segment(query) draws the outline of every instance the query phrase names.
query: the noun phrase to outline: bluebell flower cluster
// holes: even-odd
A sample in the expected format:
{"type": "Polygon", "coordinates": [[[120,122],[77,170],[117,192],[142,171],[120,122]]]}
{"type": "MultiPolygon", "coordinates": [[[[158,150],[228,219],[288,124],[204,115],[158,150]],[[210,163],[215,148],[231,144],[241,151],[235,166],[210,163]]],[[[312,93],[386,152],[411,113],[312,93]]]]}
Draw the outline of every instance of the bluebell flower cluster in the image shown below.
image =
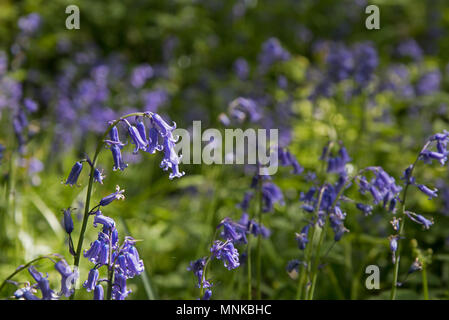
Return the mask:
{"type": "MultiPolygon", "coordinates": [[[[173,135],[173,131],[177,128],[175,123],[171,126],[166,122],[157,114],[150,112],[146,112],[144,118],[149,117],[152,125],[147,136],[147,130],[142,119],[137,119],[135,126],[125,119],[121,119],[127,126],[129,136],[135,146],[134,153],[138,153],[141,150],[152,154],[158,151],[164,151],[164,157],[159,166],[165,171],[171,169],[172,172],[169,175],[169,179],[182,177],[185,173],[179,170],[179,166],[181,162],[181,158],[175,150],[175,144],[179,138],[173,135]],[[160,140],[163,141],[161,145],[160,140]]],[[[116,125],[109,129],[109,139],[103,140],[111,151],[113,160],[113,170],[120,170],[122,171],[128,167],[123,158],[121,150],[125,145],[120,139],[119,132],[116,125]]],[[[78,179],[81,173],[83,166],[83,161],[78,161],[72,168],[67,179],[66,178],[65,184],[72,186],[77,184],[78,179]]],[[[102,184],[105,177],[102,171],[95,167],[94,172],[94,181],[102,184]]],[[[92,165],[89,159],[85,160],[92,165]]],[[[105,206],[102,202],[101,206],[105,206]]],[[[111,124],[114,122],[108,122],[111,124]]]]}
{"type": "Polygon", "coordinates": [[[112,218],[103,215],[99,209],[92,214],[95,214],[93,223],[94,227],[102,224],[102,231],[100,231],[97,238],[84,253],[84,257],[95,265],[89,272],[88,279],[84,282],[83,286],[89,292],[94,291],[94,300],[102,300],[104,297],[104,290],[100,282],[110,280],[101,280],[99,270],[102,266],[106,266],[108,272],[113,272],[112,294],[111,297],[115,300],[124,300],[132,291],[127,289],[126,283],[127,279],[140,275],[144,270],[144,265],[135,246],[136,240],[131,237],[126,237],[121,245],[119,245],[119,237],[115,222],[112,218]]]}
{"type": "Polygon", "coordinates": [[[55,270],[61,275],[61,288],[59,292],[55,292],[50,286],[50,283],[48,279],[48,274],[45,276],[32,265],[28,267],[28,271],[36,283],[32,284],[27,283],[23,288],[20,288],[15,291],[14,296],[16,299],[33,300],[59,300],[62,296],[69,297],[74,293],[73,287],[79,275],[77,271],[72,270],[63,258],[56,262],[52,260],[54,263],[55,270]],[[36,295],[39,290],[41,294],[41,298],[36,295]]]}
{"type": "MultiPolygon", "coordinates": [[[[368,167],[363,170],[365,172],[371,172],[374,176],[369,182],[363,174],[358,177],[359,192],[362,194],[369,194],[372,196],[374,204],[382,204],[384,208],[393,213],[395,213],[397,204],[399,200],[399,195],[402,187],[398,185],[393,177],[391,176],[380,167],[368,167]]],[[[372,211],[372,209],[363,205],[357,204],[357,208],[368,213],[372,211]]]]}

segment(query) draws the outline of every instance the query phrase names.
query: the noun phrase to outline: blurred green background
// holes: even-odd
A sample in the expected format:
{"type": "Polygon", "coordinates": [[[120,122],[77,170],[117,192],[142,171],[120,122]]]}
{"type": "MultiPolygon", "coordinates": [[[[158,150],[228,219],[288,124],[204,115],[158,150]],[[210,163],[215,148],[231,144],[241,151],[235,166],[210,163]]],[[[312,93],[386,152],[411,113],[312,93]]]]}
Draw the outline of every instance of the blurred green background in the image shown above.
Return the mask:
{"type": "MultiPolygon", "coordinates": [[[[89,76],[93,67],[104,62],[112,67],[117,57],[126,75],[137,65],[148,63],[159,73],[145,85],[148,90],[164,89],[170,98],[157,109],[183,128],[189,128],[193,120],[202,120],[203,128],[223,128],[218,119],[234,98],[251,94],[257,88],[270,96],[273,105],[288,101],[290,107],[289,124],[292,134],[290,149],[307,171],[318,171],[321,151],[328,140],[343,141],[352,158],[351,167],[354,171],[369,165],[380,165],[398,180],[431,134],[448,128],[448,77],[446,65],[449,61],[449,4],[443,0],[425,1],[415,0],[373,1],[381,10],[380,30],[366,30],[365,1],[299,0],[195,1],[191,0],[143,1],[136,0],[82,1],[14,1],[0,0],[0,48],[14,61],[10,49],[17,40],[19,18],[34,11],[42,16],[42,28],[27,42],[25,60],[8,70],[10,77],[23,84],[23,94],[38,101],[39,109],[29,117],[32,134],[25,154],[18,154],[11,124],[12,110],[1,108],[0,144],[7,146],[0,166],[2,199],[0,210],[0,280],[4,279],[19,265],[41,254],[60,253],[71,263],[65,232],[61,226],[62,208],[77,207],[73,239],[77,239],[88,178],[84,171],[79,181],[81,188],[61,185],[74,162],[86,153],[92,157],[99,134],[94,124],[85,125],[75,116],[71,124],[57,130],[59,94],[50,90],[75,68],[76,74],[66,89],[76,91],[80,82],[89,76]],[[317,84],[308,72],[325,69],[326,51],[318,50],[320,42],[331,40],[351,45],[370,40],[377,49],[379,61],[372,84],[361,93],[349,97],[345,95],[353,80],[338,82],[333,96],[310,100],[309,96],[317,84]],[[377,92],[374,88],[384,83],[390,67],[400,63],[407,71],[413,86],[426,71],[438,69],[441,73],[441,85],[432,94],[405,98],[393,92],[377,92]],[[257,73],[258,56],[265,41],[274,36],[291,55],[291,60],[278,63],[265,74],[257,73]],[[421,61],[395,55],[398,43],[414,38],[423,50],[421,61]],[[71,4],[80,6],[81,30],[66,30],[65,7],[71,4]],[[248,61],[250,73],[246,81],[235,76],[234,63],[240,56],[248,61]],[[279,89],[276,79],[281,74],[288,79],[288,90],[279,89]],[[79,63],[79,53],[93,54],[94,63],[79,63]],[[44,165],[37,173],[30,170],[34,158],[44,165]],[[56,149],[55,140],[64,146],[56,149]],[[69,131],[71,140],[64,136],[69,131]]],[[[147,283],[140,276],[129,281],[133,299],[196,299],[199,295],[193,274],[186,270],[190,261],[206,256],[216,226],[225,216],[238,220],[242,212],[237,206],[250,186],[251,176],[240,166],[182,165],[186,177],[171,182],[158,166],[162,156],[146,154],[133,160],[124,172],[113,172],[111,155],[106,150],[98,159],[107,176],[104,185],[95,185],[93,204],[119,186],[125,189],[126,199],[105,208],[104,213],[116,220],[122,238],[126,229],[139,241],[137,246],[146,267],[147,283]]],[[[328,266],[319,276],[316,299],[375,299],[388,297],[392,276],[392,266],[388,242],[390,216],[380,208],[376,208],[372,216],[364,217],[352,207],[347,206],[347,226],[350,230],[328,255],[328,266]],[[379,265],[381,272],[381,290],[365,289],[365,267],[371,264],[379,265]]],[[[422,255],[433,252],[427,272],[431,299],[449,299],[449,211],[446,185],[449,175],[445,167],[421,165],[417,168],[417,178],[425,184],[442,185],[439,198],[431,201],[414,189],[409,198],[409,209],[433,217],[435,225],[427,232],[418,225],[408,224],[401,264],[400,281],[417,254],[412,245],[415,238],[422,255]]],[[[264,217],[264,223],[273,234],[262,242],[263,299],[295,299],[297,281],[290,278],[285,270],[286,263],[300,254],[294,236],[305,224],[306,214],[300,209],[299,194],[308,190],[309,184],[301,177],[291,175],[289,169],[281,168],[274,180],[283,191],[286,203],[264,217]]],[[[246,266],[228,272],[219,261],[214,261],[210,272],[215,284],[214,299],[246,299],[246,266]]],[[[122,76],[112,81],[104,113],[119,114],[131,109],[144,110],[122,76]]],[[[421,276],[415,273],[399,291],[399,298],[422,299],[421,276]]],[[[89,223],[85,247],[96,238],[97,232],[89,223]]],[[[51,263],[41,262],[38,270],[54,274],[51,263]]],[[[9,285],[0,294],[2,298],[12,295],[15,286],[9,285]]],[[[91,266],[83,257],[81,279],[91,266]]],[[[14,279],[18,281],[32,280],[25,271],[14,279]]],[[[90,294],[81,289],[78,297],[90,299],[90,294]]],[[[58,277],[50,277],[53,287],[59,287],[58,277]]],[[[351,189],[349,194],[357,198],[357,193],[351,189]]],[[[88,108],[82,114],[90,116],[88,108]]]]}

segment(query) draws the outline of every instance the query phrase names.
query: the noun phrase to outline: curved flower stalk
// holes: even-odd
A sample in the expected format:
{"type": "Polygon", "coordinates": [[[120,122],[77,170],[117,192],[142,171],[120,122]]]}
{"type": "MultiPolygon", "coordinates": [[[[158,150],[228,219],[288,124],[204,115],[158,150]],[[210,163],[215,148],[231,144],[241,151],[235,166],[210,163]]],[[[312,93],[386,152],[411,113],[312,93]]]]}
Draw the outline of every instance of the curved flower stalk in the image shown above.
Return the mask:
{"type": "Polygon", "coordinates": [[[122,198],[122,192],[119,188],[116,192],[105,198],[94,208],[90,208],[90,200],[94,181],[102,184],[104,176],[96,166],[98,156],[105,144],[111,151],[114,164],[113,169],[123,171],[128,166],[124,161],[121,154],[121,149],[126,145],[120,141],[117,125],[123,121],[128,128],[128,133],[135,146],[134,152],[142,151],[153,153],[156,151],[164,151],[164,157],[160,166],[164,171],[172,169],[168,179],[178,178],[183,176],[185,172],[179,171],[180,157],[173,149],[178,138],[173,136],[173,131],[176,127],[175,123],[171,126],[158,115],[151,112],[137,112],[122,116],[119,120],[110,121],[108,129],[105,131],[98,144],[92,160],[88,158],[76,162],[69,175],[65,183],[72,186],[76,184],[83,168],[83,163],[86,162],[90,165],[90,171],[88,187],[86,197],[83,220],[76,250],[71,250],[74,257],[74,265],[78,268],[83,247],[83,242],[89,216],[99,208],[107,205],[114,200],[122,198]],[[142,119],[149,119],[151,124],[150,135],[146,136],[146,128],[142,119]],[[134,127],[127,119],[135,116],[137,124],[134,127]],[[158,140],[164,140],[161,145],[158,140]]]}
{"type": "Polygon", "coordinates": [[[431,164],[435,160],[444,165],[447,161],[449,152],[447,149],[447,145],[449,141],[449,132],[445,131],[444,132],[435,134],[428,139],[418,155],[414,163],[409,166],[404,172],[403,176],[403,180],[405,184],[403,191],[401,202],[401,219],[396,230],[397,234],[391,237],[390,244],[393,255],[394,269],[392,287],[390,298],[394,301],[397,291],[399,270],[401,249],[400,240],[404,236],[405,221],[409,219],[414,222],[423,225],[423,229],[429,229],[433,223],[433,219],[428,219],[421,215],[406,210],[406,203],[408,191],[410,186],[415,186],[422,192],[429,197],[429,200],[437,196],[437,189],[433,189],[421,184],[416,183],[416,179],[413,174],[416,166],[420,160],[427,164],[431,164]],[[393,244],[392,241],[398,242],[393,244]]]}

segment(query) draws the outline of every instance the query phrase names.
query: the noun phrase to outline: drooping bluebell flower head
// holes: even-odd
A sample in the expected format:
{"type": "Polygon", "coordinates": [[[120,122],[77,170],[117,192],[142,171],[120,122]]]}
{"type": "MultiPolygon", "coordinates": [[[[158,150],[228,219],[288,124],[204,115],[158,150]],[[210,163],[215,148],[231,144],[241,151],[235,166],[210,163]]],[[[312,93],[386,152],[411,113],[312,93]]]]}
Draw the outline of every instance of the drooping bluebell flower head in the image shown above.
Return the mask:
{"type": "Polygon", "coordinates": [[[99,276],[99,270],[96,268],[92,268],[89,273],[88,278],[83,284],[83,287],[89,292],[95,290],[99,276]]]}
{"type": "Polygon", "coordinates": [[[395,179],[388,174],[380,167],[368,167],[363,170],[365,171],[374,173],[374,177],[368,182],[365,176],[360,176],[358,180],[359,190],[361,194],[370,193],[373,199],[374,204],[383,204],[383,207],[391,212],[395,212],[396,205],[399,198],[399,194],[402,188],[396,184],[395,179]]]}
{"type": "Polygon", "coordinates": [[[210,299],[212,295],[212,291],[210,289],[206,289],[208,290],[205,290],[205,292],[202,298],[200,299],[203,300],[210,300],[210,299]]]}
{"type": "Polygon", "coordinates": [[[218,225],[217,229],[218,228],[224,227],[220,235],[223,239],[231,241],[235,243],[247,243],[246,235],[247,231],[247,225],[245,224],[236,223],[229,218],[226,218],[222,220],[222,222],[218,225]]]}
{"type": "Polygon", "coordinates": [[[78,277],[78,273],[71,270],[71,268],[70,268],[65,260],[61,260],[55,263],[55,269],[60,273],[61,277],[61,294],[67,297],[71,296],[73,294],[74,290],[74,289],[70,287],[72,286],[76,283],[75,282],[78,277]]]}
{"type": "Polygon", "coordinates": [[[102,265],[107,265],[109,257],[109,236],[103,232],[99,232],[98,239],[91,243],[90,248],[84,251],[84,257],[88,259],[91,263],[102,265]]]}
{"type": "Polygon", "coordinates": [[[104,298],[104,289],[102,285],[98,283],[94,290],[94,300],[103,300],[104,298]]]}
{"type": "Polygon", "coordinates": [[[36,270],[37,269],[33,266],[29,266],[28,270],[31,275],[37,283],[37,287],[38,287],[42,294],[42,299],[45,300],[51,300],[55,297],[55,293],[54,292],[50,287],[48,277],[44,277],[43,274],[36,270]]]}
{"type": "Polygon", "coordinates": [[[175,150],[175,145],[174,143],[171,139],[167,138],[165,139],[164,140],[164,157],[160,164],[160,166],[165,172],[169,169],[173,170],[172,171],[169,175],[170,180],[176,177],[178,178],[182,177],[185,173],[185,172],[179,170],[179,166],[181,159],[181,158],[177,153],[175,150]]]}
{"type": "MultiPolygon", "coordinates": [[[[244,227],[245,233],[248,234],[252,234],[253,236],[257,236],[261,235],[262,237],[267,238],[270,236],[270,230],[263,225],[260,224],[255,221],[255,219],[249,219],[249,217],[248,213],[244,212],[241,217],[237,224],[238,227],[244,227]]],[[[244,243],[246,243],[246,237],[245,239],[244,243]]]]}
{"type": "Polygon", "coordinates": [[[33,300],[42,300],[36,296],[35,297],[35,293],[38,291],[34,288],[34,286],[27,285],[23,288],[21,288],[17,290],[14,292],[14,296],[16,299],[33,300]]]}
{"type": "Polygon", "coordinates": [[[204,268],[206,264],[206,258],[200,258],[200,259],[190,262],[190,264],[188,268],[187,269],[188,271],[192,271],[197,278],[198,282],[197,283],[197,287],[200,288],[206,288],[210,287],[210,283],[208,281],[204,281],[207,283],[203,283],[203,276],[204,268]]]}
{"type": "Polygon", "coordinates": [[[308,237],[308,233],[310,228],[310,224],[307,224],[301,231],[300,233],[296,233],[296,235],[295,237],[298,244],[298,248],[301,250],[303,250],[305,249],[307,244],[309,241],[308,237]]]}
{"type": "Polygon", "coordinates": [[[105,175],[103,173],[103,169],[101,172],[99,169],[95,168],[94,173],[94,181],[99,183],[102,184],[103,184],[103,179],[104,181],[105,175]]]}
{"type": "Polygon", "coordinates": [[[240,265],[239,260],[239,255],[238,250],[234,247],[233,243],[229,241],[223,242],[219,240],[216,240],[210,250],[213,257],[223,261],[225,267],[229,270],[235,269],[240,265]]]}
{"type": "Polygon", "coordinates": [[[428,229],[434,224],[433,219],[429,220],[430,219],[427,219],[421,215],[408,211],[403,212],[413,221],[417,223],[422,225],[424,229],[428,229]]]}
{"type": "Polygon", "coordinates": [[[79,177],[82,170],[83,166],[82,162],[79,161],[75,163],[75,164],[72,168],[66,181],[65,184],[68,185],[72,186],[77,184],[77,181],[79,177]]]}
{"type": "Polygon", "coordinates": [[[116,200],[120,200],[125,199],[125,196],[123,195],[124,191],[123,189],[122,191],[118,185],[116,187],[116,192],[113,193],[101,199],[99,205],[104,207],[105,206],[109,205],[112,202],[116,200]]]}
{"type": "Polygon", "coordinates": [[[421,271],[422,269],[422,264],[419,260],[417,257],[410,267],[408,271],[408,275],[409,274],[413,273],[417,271],[421,271]]]}
{"type": "Polygon", "coordinates": [[[432,189],[422,184],[417,184],[418,189],[428,196],[429,197],[428,199],[430,200],[435,197],[438,197],[438,193],[437,195],[438,189],[432,189]]]}
{"type": "Polygon", "coordinates": [[[71,215],[72,211],[72,209],[70,208],[66,208],[68,209],[63,210],[63,223],[66,233],[70,234],[73,232],[74,228],[73,220],[71,215]]]}
{"type": "Polygon", "coordinates": [[[141,136],[141,135],[139,131],[136,127],[131,125],[128,122],[128,130],[129,134],[132,139],[133,143],[135,144],[135,148],[133,152],[134,154],[138,153],[139,149],[145,151],[147,148],[148,144],[145,138],[141,136]]]}
{"type": "Polygon", "coordinates": [[[119,170],[123,171],[124,169],[128,167],[128,163],[127,165],[123,160],[120,148],[118,145],[113,144],[110,147],[112,153],[114,164],[113,169],[114,171],[119,170]]]}
{"type": "Polygon", "coordinates": [[[344,225],[344,221],[347,213],[343,213],[340,208],[337,205],[329,216],[330,225],[332,229],[334,232],[334,241],[338,241],[341,239],[345,232],[346,232],[350,231],[346,229],[344,225]]]}
{"type": "Polygon", "coordinates": [[[131,290],[127,290],[127,286],[126,282],[127,280],[126,276],[121,273],[117,269],[114,275],[114,281],[112,291],[112,299],[117,300],[123,300],[132,292],[131,290]]]}
{"type": "Polygon", "coordinates": [[[394,235],[396,236],[390,236],[389,239],[390,245],[390,249],[392,253],[392,262],[395,263],[396,259],[396,252],[398,248],[398,239],[401,237],[398,235],[394,235]]]}

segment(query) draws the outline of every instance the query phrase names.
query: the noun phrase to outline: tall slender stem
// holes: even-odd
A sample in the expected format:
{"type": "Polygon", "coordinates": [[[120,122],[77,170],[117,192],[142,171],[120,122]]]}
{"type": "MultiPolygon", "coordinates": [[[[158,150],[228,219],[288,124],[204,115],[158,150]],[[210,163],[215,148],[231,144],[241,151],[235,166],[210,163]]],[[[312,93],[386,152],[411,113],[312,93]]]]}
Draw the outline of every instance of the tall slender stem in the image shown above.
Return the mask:
{"type": "MultiPolygon", "coordinates": [[[[92,190],[93,188],[94,178],[95,164],[104,144],[104,141],[110,130],[115,126],[121,121],[126,118],[134,116],[145,116],[146,114],[142,112],[136,112],[124,116],[119,119],[112,122],[104,133],[99,141],[93,158],[91,163],[91,167],[88,186],[85,203],[83,221],[74,258],[74,264],[75,268],[79,270],[79,266],[82,249],[83,246],[84,236],[86,229],[90,211],[89,209],[92,190]]],[[[75,291],[70,298],[71,300],[75,300],[75,291]]]]}
{"type": "Polygon", "coordinates": [[[402,220],[400,223],[400,227],[398,235],[399,237],[397,241],[398,245],[397,246],[396,257],[394,265],[394,271],[393,276],[392,289],[390,295],[391,300],[396,300],[397,287],[399,271],[400,260],[401,244],[400,240],[403,233],[404,233],[404,229],[406,218],[405,212],[406,210],[406,204],[407,192],[409,187],[411,183],[411,180],[413,176],[413,172],[421,154],[423,150],[427,148],[431,142],[429,140],[421,150],[415,160],[411,167],[409,173],[407,178],[406,176],[406,183],[403,191],[401,212],[402,216],[402,220]]]}
{"type": "Polygon", "coordinates": [[[427,277],[426,267],[426,263],[423,263],[422,272],[422,276],[423,294],[424,300],[429,300],[428,284],[427,277]]]}

